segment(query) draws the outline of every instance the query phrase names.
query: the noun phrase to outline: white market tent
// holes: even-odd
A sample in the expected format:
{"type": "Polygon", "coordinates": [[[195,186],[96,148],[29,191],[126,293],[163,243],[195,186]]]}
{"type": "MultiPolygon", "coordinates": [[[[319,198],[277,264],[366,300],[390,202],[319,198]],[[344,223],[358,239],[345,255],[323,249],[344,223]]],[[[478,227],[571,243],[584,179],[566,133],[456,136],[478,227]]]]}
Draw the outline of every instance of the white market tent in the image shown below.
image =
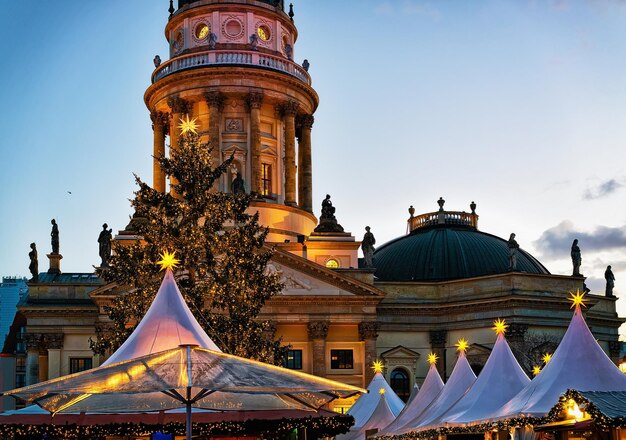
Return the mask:
{"type": "Polygon", "coordinates": [[[338,440],[364,440],[368,431],[378,430],[379,431],[393,421],[396,417],[391,410],[388,404],[384,393],[378,392],[378,403],[370,417],[360,428],[353,428],[346,434],[340,435],[335,438],[338,440]]]}
{"type": "Polygon", "coordinates": [[[552,358],[539,374],[523,389],[484,422],[502,420],[517,417],[541,417],[546,416],[559,397],[569,389],[575,389],[583,391],[626,391],[626,375],[620,371],[601,348],[586,324],[579,305],[577,305],[569,326],[562,340],[552,358]]]}
{"type": "Polygon", "coordinates": [[[380,390],[384,388],[385,399],[395,418],[401,412],[405,405],[403,401],[398,397],[380,372],[376,372],[367,388],[368,394],[362,394],[352,407],[348,410],[347,414],[353,416],[355,420],[354,428],[361,428],[371,416],[378,405],[380,390]]]}
{"type": "Polygon", "coordinates": [[[418,430],[420,428],[429,425],[438,419],[449,410],[452,405],[469,389],[476,380],[476,376],[472,370],[463,351],[461,350],[453,371],[440,393],[426,409],[411,420],[401,428],[389,434],[402,434],[418,430]]]}
{"type": "Polygon", "coordinates": [[[437,369],[436,364],[432,363],[429,368],[427,375],[419,391],[413,400],[410,399],[398,417],[382,430],[381,433],[392,433],[400,429],[420,414],[434,400],[444,387],[444,384],[437,369]]]}

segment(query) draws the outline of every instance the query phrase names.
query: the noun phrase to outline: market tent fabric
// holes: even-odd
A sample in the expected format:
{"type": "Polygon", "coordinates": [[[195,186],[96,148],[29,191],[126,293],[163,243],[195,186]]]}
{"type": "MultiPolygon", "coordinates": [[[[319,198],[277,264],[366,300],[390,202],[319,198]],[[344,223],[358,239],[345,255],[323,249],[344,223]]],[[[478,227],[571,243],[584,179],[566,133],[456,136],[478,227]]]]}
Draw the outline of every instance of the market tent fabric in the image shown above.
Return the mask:
{"type": "Polygon", "coordinates": [[[383,433],[392,433],[400,429],[423,412],[437,396],[443,390],[444,384],[437,369],[436,364],[431,364],[422,386],[414,399],[409,401],[397,418],[381,431],[383,433]]]}
{"type": "Polygon", "coordinates": [[[581,396],[592,404],[599,411],[606,417],[613,419],[622,419],[626,421],[626,391],[598,392],[600,391],[590,391],[586,392],[578,392],[581,396]]]}
{"type": "Polygon", "coordinates": [[[420,389],[417,383],[415,383],[412,389],[408,399],[404,406],[403,411],[415,398],[419,392],[420,389]]]}
{"type": "Polygon", "coordinates": [[[116,363],[178,347],[180,345],[196,345],[214,351],[221,351],[201,327],[189,309],[178,288],[171,270],[167,270],[160,287],[148,311],[131,335],[102,366],[110,365],[116,363]]]}
{"type": "Polygon", "coordinates": [[[461,352],[452,373],[450,377],[439,394],[427,408],[420,414],[415,417],[401,428],[389,434],[402,434],[418,430],[420,428],[428,425],[435,421],[445,413],[472,385],[475,381],[476,377],[468,362],[464,352],[461,352]]]}
{"type": "Polygon", "coordinates": [[[346,414],[353,416],[355,420],[354,428],[363,426],[373,413],[378,403],[380,389],[384,389],[384,392],[387,403],[394,416],[398,415],[404,407],[404,403],[395,393],[389,385],[381,373],[376,373],[367,388],[368,393],[361,395],[355,403],[346,414]]]}
{"type": "Polygon", "coordinates": [[[353,428],[346,434],[340,435],[335,438],[338,440],[365,440],[367,431],[375,430],[379,431],[380,430],[394,420],[396,416],[392,412],[388,404],[384,393],[378,393],[378,403],[370,417],[360,428],[353,428]]]}
{"type": "Polygon", "coordinates": [[[451,424],[462,424],[488,417],[530,383],[530,380],[517,361],[510,348],[503,333],[500,333],[489,357],[478,377],[472,386],[462,398],[440,418],[439,423],[447,422],[451,424]]]}
{"type": "Polygon", "coordinates": [[[560,344],[549,362],[535,378],[513,398],[505,404],[486,421],[507,419],[517,417],[542,417],[547,415],[553,405],[567,389],[575,389],[583,391],[626,391],[626,375],[620,371],[601,348],[586,324],[579,305],[577,305],[571,322],[560,344]]]}

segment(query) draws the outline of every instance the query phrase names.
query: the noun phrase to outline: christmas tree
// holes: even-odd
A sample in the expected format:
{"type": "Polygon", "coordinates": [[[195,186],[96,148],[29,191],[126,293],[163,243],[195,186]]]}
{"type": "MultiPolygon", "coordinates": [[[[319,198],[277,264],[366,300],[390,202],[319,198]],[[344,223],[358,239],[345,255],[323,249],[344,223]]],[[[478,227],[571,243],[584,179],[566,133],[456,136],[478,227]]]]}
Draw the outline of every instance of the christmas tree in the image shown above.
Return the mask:
{"type": "Polygon", "coordinates": [[[281,291],[282,287],[277,275],[266,273],[266,266],[272,255],[272,250],[263,245],[269,230],[258,224],[258,214],[250,215],[246,212],[252,196],[242,191],[235,194],[219,192],[216,188],[219,180],[231,164],[232,157],[216,167],[212,162],[212,147],[199,141],[194,120],[187,120],[180,123],[181,134],[179,144],[169,157],[158,158],[163,171],[170,177],[171,193],[158,192],[136,176],[138,189],[132,202],[137,220],[131,223],[141,239],[130,245],[117,245],[107,267],[98,271],[106,281],[122,286],[126,293],[118,296],[105,309],[111,321],[111,325],[97,329],[97,339],[91,342],[91,348],[97,355],[120,346],[145,314],[157,291],[161,280],[158,264],[159,254],[164,251],[175,252],[179,262],[176,274],[181,291],[195,317],[216,344],[225,352],[270,363],[281,364],[287,348],[273,338],[272,324],[255,320],[268,299],[281,291]]]}

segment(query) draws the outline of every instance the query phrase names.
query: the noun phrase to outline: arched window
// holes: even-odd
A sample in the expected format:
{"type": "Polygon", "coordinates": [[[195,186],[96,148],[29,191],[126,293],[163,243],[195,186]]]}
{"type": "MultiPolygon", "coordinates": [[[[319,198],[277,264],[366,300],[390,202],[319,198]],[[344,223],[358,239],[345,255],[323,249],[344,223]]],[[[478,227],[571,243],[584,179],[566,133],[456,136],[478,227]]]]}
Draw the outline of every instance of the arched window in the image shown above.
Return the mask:
{"type": "Polygon", "coordinates": [[[407,402],[410,395],[410,382],[409,377],[407,373],[404,369],[400,368],[396,368],[391,372],[390,379],[390,385],[394,392],[405,402],[407,402]]]}

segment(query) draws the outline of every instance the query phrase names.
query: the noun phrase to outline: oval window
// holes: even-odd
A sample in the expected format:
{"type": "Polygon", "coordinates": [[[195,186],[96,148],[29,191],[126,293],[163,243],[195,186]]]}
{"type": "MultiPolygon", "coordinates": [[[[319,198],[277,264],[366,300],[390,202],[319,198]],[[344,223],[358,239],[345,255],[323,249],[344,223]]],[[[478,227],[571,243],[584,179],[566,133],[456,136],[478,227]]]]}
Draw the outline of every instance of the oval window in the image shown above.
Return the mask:
{"type": "Polygon", "coordinates": [[[202,40],[206,39],[210,31],[209,26],[205,23],[201,23],[196,27],[195,31],[195,35],[196,39],[201,40],[202,40]]]}
{"type": "Polygon", "coordinates": [[[240,22],[239,21],[235,19],[231,19],[225,23],[224,30],[228,37],[235,38],[240,36],[242,32],[242,26],[240,22]]]}
{"type": "Polygon", "coordinates": [[[260,25],[257,30],[257,34],[261,40],[265,41],[269,41],[271,37],[271,33],[269,27],[265,25],[260,25]]]}

